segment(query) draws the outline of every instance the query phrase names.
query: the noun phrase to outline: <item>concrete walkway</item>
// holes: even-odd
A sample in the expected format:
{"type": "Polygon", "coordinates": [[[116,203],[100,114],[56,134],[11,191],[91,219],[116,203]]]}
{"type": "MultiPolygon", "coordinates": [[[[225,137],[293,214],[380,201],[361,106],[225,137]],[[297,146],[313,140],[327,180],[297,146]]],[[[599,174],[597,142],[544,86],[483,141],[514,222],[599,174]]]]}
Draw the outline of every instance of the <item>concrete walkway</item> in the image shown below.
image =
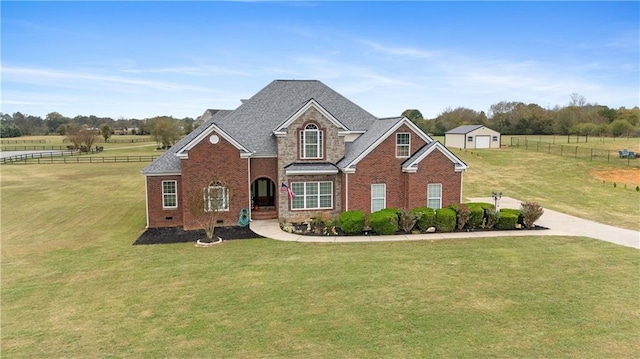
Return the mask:
{"type": "MultiPolygon", "coordinates": [[[[472,232],[438,233],[416,234],[381,236],[312,236],[302,235],[285,232],[280,229],[278,220],[259,220],[251,222],[250,227],[253,232],[268,238],[285,241],[310,242],[369,242],[392,241],[427,240],[498,237],[535,236],[585,236],[624,246],[640,249],[640,232],[615,227],[582,219],[544,208],[544,215],[535,223],[550,230],[518,231],[472,232]]],[[[504,196],[500,201],[500,208],[520,208],[520,201],[504,196]]],[[[470,198],[468,202],[482,202],[493,203],[492,198],[470,198]]]]}

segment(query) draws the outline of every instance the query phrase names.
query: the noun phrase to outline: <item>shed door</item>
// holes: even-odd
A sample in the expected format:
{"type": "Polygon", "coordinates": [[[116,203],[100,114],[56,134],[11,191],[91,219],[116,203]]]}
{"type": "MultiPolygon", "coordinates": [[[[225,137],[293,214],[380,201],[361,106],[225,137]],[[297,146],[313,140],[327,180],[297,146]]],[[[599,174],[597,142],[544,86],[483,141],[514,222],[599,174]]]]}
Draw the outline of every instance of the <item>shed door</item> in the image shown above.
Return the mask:
{"type": "Polygon", "coordinates": [[[490,136],[476,136],[476,148],[490,148],[490,136]]]}

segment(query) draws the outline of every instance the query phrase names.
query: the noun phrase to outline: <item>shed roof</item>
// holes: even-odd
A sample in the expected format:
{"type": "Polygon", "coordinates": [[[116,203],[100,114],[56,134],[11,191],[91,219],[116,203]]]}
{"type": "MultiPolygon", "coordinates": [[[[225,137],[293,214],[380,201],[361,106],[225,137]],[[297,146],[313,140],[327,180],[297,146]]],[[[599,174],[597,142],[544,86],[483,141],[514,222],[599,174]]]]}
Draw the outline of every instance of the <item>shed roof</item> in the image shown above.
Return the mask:
{"type": "Polygon", "coordinates": [[[466,134],[473,131],[486,126],[482,125],[463,125],[446,132],[446,134],[466,134]]]}

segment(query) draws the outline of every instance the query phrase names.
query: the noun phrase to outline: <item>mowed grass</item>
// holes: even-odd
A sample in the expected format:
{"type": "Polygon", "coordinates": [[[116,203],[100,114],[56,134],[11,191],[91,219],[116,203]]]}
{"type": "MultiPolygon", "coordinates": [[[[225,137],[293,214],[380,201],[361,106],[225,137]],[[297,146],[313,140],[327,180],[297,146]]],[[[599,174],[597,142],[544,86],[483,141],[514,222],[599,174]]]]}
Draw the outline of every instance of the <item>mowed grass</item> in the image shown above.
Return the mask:
{"type": "MultiPolygon", "coordinates": [[[[197,248],[190,244],[131,246],[145,226],[144,181],[139,172],[145,163],[124,164],[34,165],[2,166],[1,356],[9,358],[64,357],[116,358],[139,357],[339,358],[344,357],[634,357],[640,350],[640,303],[637,273],[640,261],[637,250],[585,238],[547,237],[428,241],[405,243],[306,244],[265,239],[229,241],[213,248],[197,248]]],[[[468,173],[464,180],[471,189],[477,172],[468,173]]],[[[487,163],[503,161],[482,154],[487,163]]]]}
{"type": "Polygon", "coordinates": [[[610,171],[622,169],[632,171],[636,169],[558,156],[515,148],[490,150],[464,150],[452,149],[452,151],[469,165],[468,172],[464,174],[464,197],[491,197],[492,191],[502,192],[504,196],[516,198],[520,200],[540,203],[543,207],[595,221],[624,228],[640,230],[640,194],[632,184],[625,188],[622,183],[614,187],[612,182],[604,183],[592,174],[596,171],[610,171]]]}
{"type": "MultiPolygon", "coordinates": [[[[97,142],[91,147],[100,146],[104,147],[103,152],[91,154],[81,154],[81,156],[100,157],[127,156],[160,156],[163,152],[156,150],[157,145],[155,141],[151,140],[151,136],[123,135],[113,135],[108,142],[104,142],[104,140],[100,135],[97,142]]],[[[17,138],[6,138],[0,147],[12,149],[18,147],[20,151],[25,146],[31,149],[35,146],[40,147],[44,146],[49,147],[53,146],[57,147],[61,146],[65,147],[71,143],[64,141],[64,136],[56,135],[41,135],[37,136],[24,136],[17,138]],[[46,141],[46,143],[10,143],[17,140],[18,141],[24,140],[29,141],[46,141]]]]}

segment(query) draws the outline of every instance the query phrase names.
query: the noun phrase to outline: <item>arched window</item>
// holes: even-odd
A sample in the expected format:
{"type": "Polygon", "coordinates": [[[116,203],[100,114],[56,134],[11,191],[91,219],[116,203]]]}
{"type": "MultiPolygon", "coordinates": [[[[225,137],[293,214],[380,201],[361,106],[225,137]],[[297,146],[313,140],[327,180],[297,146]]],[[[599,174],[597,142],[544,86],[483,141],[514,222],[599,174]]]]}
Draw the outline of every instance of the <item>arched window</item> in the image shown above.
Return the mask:
{"type": "Polygon", "coordinates": [[[303,159],[318,159],[323,157],[322,151],[323,147],[322,140],[323,142],[323,131],[319,129],[316,124],[310,123],[300,132],[300,157],[303,159]]]}
{"type": "Polygon", "coordinates": [[[218,211],[229,211],[229,193],[228,188],[223,185],[220,181],[212,181],[209,185],[205,190],[204,197],[205,211],[209,212],[218,211]]]}

